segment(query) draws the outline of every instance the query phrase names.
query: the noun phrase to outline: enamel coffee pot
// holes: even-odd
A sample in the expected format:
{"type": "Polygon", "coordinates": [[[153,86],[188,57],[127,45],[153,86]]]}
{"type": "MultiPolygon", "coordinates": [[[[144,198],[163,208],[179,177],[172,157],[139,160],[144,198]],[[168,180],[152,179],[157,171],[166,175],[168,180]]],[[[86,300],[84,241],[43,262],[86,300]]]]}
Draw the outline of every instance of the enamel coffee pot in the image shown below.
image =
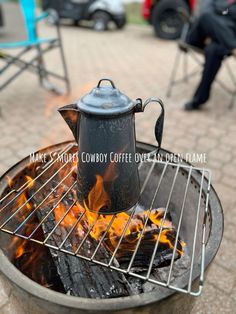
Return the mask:
{"type": "Polygon", "coordinates": [[[158,99],[154,98],[150,98],[143,104],[141,98],[133,101],[117,89],[111,79],[101,79],[98,84],[91,92],[80,99],[77,103],[58,109],[72,131],[78,146],[78,167],[77,190],[78,202],[88,210],[102,214],[113,214],[129,210],[132,207],[137,203],[140,195],[140,188],[136,147],[135,124],[135,113],[144,111],[145,107],[150,103],[157,102],[161,107],[161,113],[156,123],[155,130],[155,136],[158,143],[158,149],[161,145],[164,121],[164,108],[162,102],[158,99]],[[111,84],[101,84],[105,81],[111,84]]]}

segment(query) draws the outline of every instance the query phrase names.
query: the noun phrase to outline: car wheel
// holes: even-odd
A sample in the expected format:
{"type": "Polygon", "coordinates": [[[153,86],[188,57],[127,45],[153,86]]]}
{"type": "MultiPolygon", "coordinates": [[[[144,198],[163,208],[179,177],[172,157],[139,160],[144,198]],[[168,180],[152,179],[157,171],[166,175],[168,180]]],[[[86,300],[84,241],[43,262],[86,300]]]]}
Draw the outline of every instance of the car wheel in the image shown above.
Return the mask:
{"type": "Polygon", "coordinates": [[[116,25],[118,29],[123,29],[125,26],[127,22],[126,19],[126,17],[124,17],[124,19],[122,21],[116,22],[116,25]]]}
{"type": "Polygon", "coordinates": [[[152,15],[152,24],[153,24],[156,36],[165,39],[176,39],[180,37],[184,23],[184,21],[180,13],[180,8],[188,12],[190,11],[186,3],[182,0],[160,0],[155,6],[152,15]]]}
{"type": "Polygon", "coordinates": [[[108,29],[108,24],[110,20],[110,17],[108,13],[104,12],[95,12],[92,18],[93,22],[93,26],[94,30],[99,31],[104,31],[108,29]]]}

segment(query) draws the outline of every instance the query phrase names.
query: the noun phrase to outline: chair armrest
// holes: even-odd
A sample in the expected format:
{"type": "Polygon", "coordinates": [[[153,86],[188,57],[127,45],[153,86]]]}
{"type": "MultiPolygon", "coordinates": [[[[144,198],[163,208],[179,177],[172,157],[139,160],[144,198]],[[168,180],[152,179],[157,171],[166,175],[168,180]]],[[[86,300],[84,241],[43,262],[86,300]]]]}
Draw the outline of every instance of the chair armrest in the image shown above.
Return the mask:
{"type": "Polygon", "coordinates": [[[45,11],[37,17],[36,18],[36,23],[46,18],[50,19],[50,22],[48,22],[57,26],[59,26],[59,21],[60,23],[58,13],[54,10],[47,10],[49,11],[45,11]]]}
{"type": "Polygon", "coordinates": [[[42,12],[40,15],[36,16],[35,20],[36,22],[37,23],[46,18],[50,15],[49,14],[48,12],[42,12]]]}

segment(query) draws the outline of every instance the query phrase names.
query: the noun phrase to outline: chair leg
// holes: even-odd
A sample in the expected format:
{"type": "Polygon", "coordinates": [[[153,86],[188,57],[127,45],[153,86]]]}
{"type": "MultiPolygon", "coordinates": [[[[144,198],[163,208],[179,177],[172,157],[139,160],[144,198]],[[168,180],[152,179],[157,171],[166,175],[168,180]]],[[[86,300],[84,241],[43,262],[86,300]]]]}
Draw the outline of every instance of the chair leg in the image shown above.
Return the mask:
{"type": "Polygon", "coordinates": [[[180,62],[180,60],[182,52],[178,49],[174,62],[174,63],[171,73],[169,84],[167,90],[166,96],[169,98],[171,95],[172,89],[175,83],[175,80],[177,73],[180,62]]]}
{"type": "Polygon", "coordinates": [[[59,47],[62,63],[63,70],[66,84],[67,93],[71,92],[70,91],[70,81],[69,79],[67,66],[65,58],[64,50],[62,41],[61,36],[60,28],[58,24],[57,29],[58,36],[59,42],[59,47]]]}
{"type": "Polygon", "coordinates": [[[229,104],[228,109],[231,110],[233,109],[236,101],[236,92],[234,92],[232,96],[229,104]]]}
{"type": "Polygon", "coordinates": [[[233,71],[232,70],[230,66],[227,61],[227,59],[225,62],[226,68],[231,79],[234,85],[236,86],[236,78],[233,71]]]}
{"type": "Polygon", "coordinates": [[[188,73],[188,55],[186,52],[185,55],[183,57],[183,70],[184,80],[187,84],[189,80],[188,73]]]}
{"type": "Polygon", "coordinates": [[[15,73],[1,85],[0,86],[0,91],[1,91],[6,87],[20,75],[23,71],[27,69],[28,65],[27,64],[23,66],[15,73]]]}
{"type": "Polygon", "coordinates": [[[44,63],[42,50],[40,45],[36,45],[38,46],[36,47],[38,52],[37,65],[38,68],[39,82],[42,87],[44,83],[44,79],[48,78],[47,77],[47,75],[45,69],[45,63],[44,63]]]}

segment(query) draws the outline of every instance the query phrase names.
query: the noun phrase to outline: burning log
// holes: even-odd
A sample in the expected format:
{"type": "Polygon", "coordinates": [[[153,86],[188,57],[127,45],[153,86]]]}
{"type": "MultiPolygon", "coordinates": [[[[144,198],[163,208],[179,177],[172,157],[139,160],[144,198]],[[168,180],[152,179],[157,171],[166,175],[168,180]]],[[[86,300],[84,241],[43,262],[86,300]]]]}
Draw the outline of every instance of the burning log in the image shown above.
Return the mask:
{"type": "MultiPolygon", "coordinates": [[[[169,213],[167,213],[167,217],[163,223],[163,228],[160,235],[160,226],[161,226],[164,214],[164,209],[160,209],[158,210],[154,210],[148,215],[148,211],[135,215],[134,216],[131,222],[130,233],[125,235],[116,254],[116,259],[122,267],[127,267],[132,258],[135,249],[138,244],[139,246],[132,264],[132,269],[136,271],[143,271],[149,267],[154,250],[155,244],[159,237],[159,242],[153,263],[153,268],[169,266],[173,255],[173,250],[176,238],[176,232],[172,223],[171,217],[169,213]],[[144,227],[146,219],[148,219],[145,228],[143,232],[141,242],[140,239],[141,233],[144,227]]],[[[105,243],[108,249],[113,252],[120,238],[116,236],[114,237],[106,238],[105,243]]],[[[174,260],[179,259],[182,255],[184,242],[179,239],[177,243],[177,247],[174,260]]]]}
{"type": "MultiPolygon", "coordinates": [[[[150,264],[151,258],[154,250],[155,244],[159,234],[160,230],[158,229],[152,229],[145,231],[142,237],[142,240],[135,256],[134,260],[132,264],[132,268],[137,272],[139,267],[141,271],[148,268],[150,264]]],[[[125,237],[120,246],[119,250],[117,251],[116,258],[119,263],[123,267],[128,266],[134,252],[134,249],[138,241],[139,237],[139,233],[135,232],[125,237]]],[[[155,255],[152,268],[161,267],[169,266],[173,253],[173,249],[168,244],[164,244],[161,242],[159,246],[155,255]]],[[[174,230],[168,230],[168,233],[164,232],[167,238],[174,240],[176,234],[174,230]]],[[[175,260],[181,257],[177,250],[177,252],[175,255],[175,260]]],[[[110,242],[109,244],[107,240],[107,245],[109,248],[110,242]]],[[[163,231],[161,237],[164,237],[163,231]]]]}
{"type": "MultiPolygon", "coordinates": [[[[45,185],[46,179],[44,175],[36,181],[32,181],[27,191],[34,205],[40,204],[36,211],[36,215],[41,224],[46,244],[50,245],[49,250],[65,290],[69,295],[91,298],[111,298],[135,294],[133,287],[129,283],[129,277],[110,269],[77,257],[76,254],[90,258],[95,250],[101,237],[106,233],[104,240],[96,252],[96,260],[108,264],[115,250],[116,254],[113,258],[113,264],[121,268],[128,267],[136,247],[138,246],[131,270],[137,272],[144,272],[149,267],[156,241],[159,239],[159,245],[154,258],[152,268],[162,267],[170,264],[173,254],[173,250],[176,237],[176,233],[169,214],[163,222],[164,209],[143,212],[134,216],[131,220],[127,231],[126,226],[130,216],[126,213],[118,213],[110,226],[111,217],[97,213],[91,213],[84,205],[83,207],[76,202],[76,189],[72,188],[76,180],[76,172],[71,174],[66,167],[60,176],[53,179],[45,185]],[[115,249],[122,235],[123,238],[118,250],[115,249]],[[78,221],[83,212],[82,219],[78,221]],[[68,251],[72,254],[64,254],[68,251]],[[163,229],[160,234],[161,225],[163,229]]],[[[103,202],[104,194],[95,192],[91,199],[96,203],[103,202]]],[[[175,260],[181,257],[183,244],[179,239],[175,256],[175,260]]]]}
{"type": "MultiPolygon", "coordinates": [[[[112,298],[126,296],[132,294],[131,288],[124,275],[110,269],[106,269],[103,267],[71,255],[50,248],[50,252],[65,290],[67,294],[88,298],[112,298]]],[[[41,225],[46,239],[54,229],[56,224],[55,216],[55,212],[49,213],[52,208],[48,204],[37,211],[37,217],[41,222],[47,214],[48,216],[41,225]]],[[[69,229],[61,223],[51,235],[47,242],[49,244],[55,247],[59,247],[69,232],[69,229]]],[[[76,234],[72,233],[70,237],[64,242],[63,249],[73,253],[76,246],[78,246],[79,240],[81,241],[76,234]]],[[[44,194],[49,192],[46,188],[42,194],[36,194],[34,197],[34,201],[39,204],[44,198],[44,194]]],[[[92,249],[93,243],[91,238],[84,242],[83,250],[88,251],[92,249]]],[[[103,255],[103,259],[108,259],[109,254],[106,252],[105,248],[101,248],[101,252],[103,255]]],[[[65,206],[69,206],[69,204],[64,204],[65,206]]]]}

